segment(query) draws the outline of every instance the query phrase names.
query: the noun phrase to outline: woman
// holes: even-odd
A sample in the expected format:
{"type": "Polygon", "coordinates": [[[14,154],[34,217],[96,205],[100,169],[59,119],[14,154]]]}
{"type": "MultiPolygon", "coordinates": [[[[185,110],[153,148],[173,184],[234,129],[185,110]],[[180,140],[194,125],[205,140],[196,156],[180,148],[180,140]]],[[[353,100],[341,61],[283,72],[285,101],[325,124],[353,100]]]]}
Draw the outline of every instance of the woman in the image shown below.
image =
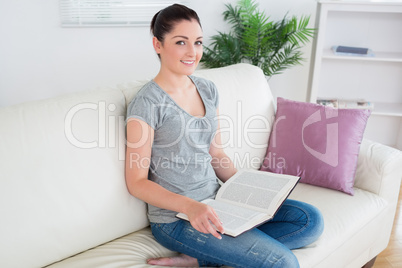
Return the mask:
{"type": "Polygon", "coordinates": [[[151,23],[151,30],[153,34],[153,46],[160,59],[161,64],[159,72],[154,79],[144,86],[129,105],[127,118],[127,141],[126,182],[130,193],[148,203],[148,216],[151,223],[152,232],[158,242],[170,249],[181,253],[178,257],[149,259],[148,264],[192,267],[203,266],[266,267],[298,267],[298,262],[290,249],[302,247],[316,240],[323,230],[322,218],[317,209],[305,203],[289,200],[284,204],[273,220],[235,238],[224,235],[224,229],[217,215],[212,208],[198,201],[214,197],[219,187],[218,177],[223,183],[238,171],[219,145],[221,141],[218,121],[218,93],[214,84],[210,81],[192,76],[202,56],[203,49],[202,45],[203,35],[199,18],[194,11],[184,6],[176,4],[162,10],[155,15],[151,23]],[[189,222],[174,217],[180,211],[188,216],[189,222]]]}

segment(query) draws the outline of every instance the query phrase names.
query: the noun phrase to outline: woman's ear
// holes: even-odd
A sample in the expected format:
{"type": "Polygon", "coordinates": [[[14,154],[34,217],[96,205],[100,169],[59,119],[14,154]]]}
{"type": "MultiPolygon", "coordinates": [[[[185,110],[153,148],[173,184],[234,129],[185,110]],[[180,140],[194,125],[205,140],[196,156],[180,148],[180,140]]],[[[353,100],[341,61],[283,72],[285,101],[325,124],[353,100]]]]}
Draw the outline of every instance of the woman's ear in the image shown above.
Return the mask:
{"type": "Polygon", "coordinates": [[[162,45],[162,43],[155,37],[153,37],[153,43],[154,49],[158,55],[159,54],[160,54],[161,49],[162,45]]]}

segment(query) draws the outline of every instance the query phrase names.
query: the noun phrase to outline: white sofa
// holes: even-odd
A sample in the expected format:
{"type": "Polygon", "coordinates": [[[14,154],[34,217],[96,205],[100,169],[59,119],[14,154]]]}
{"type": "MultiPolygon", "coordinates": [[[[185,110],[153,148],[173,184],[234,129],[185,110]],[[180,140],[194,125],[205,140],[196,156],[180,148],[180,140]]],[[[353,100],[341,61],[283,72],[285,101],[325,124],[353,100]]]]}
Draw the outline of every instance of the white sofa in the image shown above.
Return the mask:
{"type": "MultiPolygon", "coordinates": [[[[144,261],[150,257],[177,254],[162,247],[153,239],[148,226],[145,204],[128,193],[124,180],[125,132],[126,105],[145,81],[122,85],[116,88],[77,93],[46,100],[26,103],[0,109],[0,204],[1,220],[0,267],[76,267],[149,267],[144,261]]],[[[387,246],[389,240],[397,203],[402,172],[402,155],[400,151],[364,139],[362,144],[358,162],[354,196],[331,190],[300,183],[290,197],[316,205],[322,212],[325,219],[325,230],[320,239],[308,247],[294,251],[302,267],[361,267],[371,260],[387,246]]],[[[268,119],[271,125],[274,118],[274,102],[267,82],[261,70],[251,65],[240,64],[218,69],[197,71],[196,75],[205,77],[215,82],[219,90],[223,140],[227,142],[226,151],[240,168],[257,168],[265,154],[269,135],[264,120],[250,120],[253,115],[268,119]]]]}

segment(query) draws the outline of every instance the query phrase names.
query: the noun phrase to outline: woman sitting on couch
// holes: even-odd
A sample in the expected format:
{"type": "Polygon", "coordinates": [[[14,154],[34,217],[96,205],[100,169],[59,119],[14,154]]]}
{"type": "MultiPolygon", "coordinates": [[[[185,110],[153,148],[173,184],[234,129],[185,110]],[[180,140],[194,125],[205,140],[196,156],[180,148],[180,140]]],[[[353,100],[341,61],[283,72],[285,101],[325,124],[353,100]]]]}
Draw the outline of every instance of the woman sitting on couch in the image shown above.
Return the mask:
{"type": "Polygon", "coordinates": [[[184,6],[176,4],[162,10],[155,15],[151,24],[154,48],[160,59],[161,64],[159,72],[153,80],[147,83],[130,103],[127,114],[127,141],[126,182],[130,193],[148,203],[148,215],[153,234],[157,241],[167,248],[181,253],[178,257],[149,259],[148,264],[168,266],[220,266],[225,265],[237,267],[299,267],[298,262],[291,249],[300,248],[313,242],[321,235],[323,228],[323,220],[319,211],[313,206],[295,200],[287,200],[272,220],[237,237],[224,236],[224,229],[219,218],[213,209],[199,201],[209,198],[214,198],[219,186],[218,179],[225,182],[238,171],[220,146],[221,140],[219,132],[218,113],[218,92],[214,84],[207,80],[192,76],[202,56],[203,50],[203,33],[197,13],[184,6]],[[179,212],[185,213],[189,218],[189,222],[174,217],[179,212]]]}

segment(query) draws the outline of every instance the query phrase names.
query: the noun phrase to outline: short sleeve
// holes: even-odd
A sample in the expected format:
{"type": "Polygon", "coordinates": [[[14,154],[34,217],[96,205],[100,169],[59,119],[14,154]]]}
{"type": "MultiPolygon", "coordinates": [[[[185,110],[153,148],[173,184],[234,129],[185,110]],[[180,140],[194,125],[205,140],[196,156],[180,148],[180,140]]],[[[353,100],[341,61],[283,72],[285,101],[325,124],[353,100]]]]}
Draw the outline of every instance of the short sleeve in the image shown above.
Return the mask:
{"type": "Polygon", "coordinates": [[[219,95],[216,85],[211,81],[210,80],[211,87],[210,85],[211,90],[211,94],[215,108],[218,108],[219,104],[219,95]]]}
{"type": "Polygon", "coordinates": [[[157,110],[157,106],[153,101],[146,97],[140,96],[136,96],[130,103],[127,109],[127,120],[131,118],[136,118],[141,120],[145,122],[154,129],[156,129],[158,124],[157,110]]]}

